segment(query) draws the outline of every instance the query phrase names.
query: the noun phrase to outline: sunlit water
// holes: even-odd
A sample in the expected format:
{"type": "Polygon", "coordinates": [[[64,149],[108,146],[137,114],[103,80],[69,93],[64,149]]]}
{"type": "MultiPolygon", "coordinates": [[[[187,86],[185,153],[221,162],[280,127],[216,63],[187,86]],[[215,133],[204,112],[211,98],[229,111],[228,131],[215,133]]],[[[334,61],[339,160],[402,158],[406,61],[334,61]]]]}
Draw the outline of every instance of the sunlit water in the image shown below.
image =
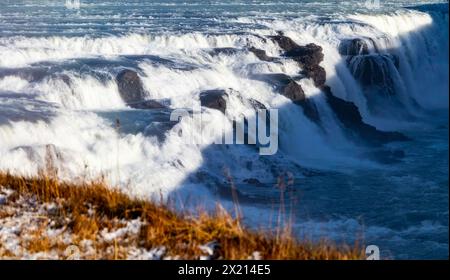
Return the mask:
{"type": "MultiPolygon", "coordinates": [[[[148,198],[165,196],[195,207],[199,203],[211,208],[217,200],[233,210],[229,179],[239,191],[238,199],[249,226],[275,228],[281,216],[292,217],[294,229],[299,236],[315,239],[325,238],[348,243],[356,241],[379,246],[382,258],[448,258],[448,7],[403,9],[408,6],[430,3],[434,1],[380,1],[380,7],[367,6],[364,1],[231,1],[89,1],[29,1],[0,1],[0,170],[10,170],[18,174],[34,174],[44,166],[49,153],[58,155],[55,159],[61,179],[95,178],[102,174],[132,195],[148,198]],[[327,82],[335,95],[355,103],[366,121],[380,129],[402,131],[411,141],[373,147],[352,141],[339,126],[318,90],[309,81],[299,81],[307,94],[320,108],[325,121],[322,128],[308,120],[300,109],[265,83],[250,79],[253,73],[284,73],[295,76],[300,67],[287,58],[277,63],[262,62],[244,49],[251,46],[263,49],[271,56],[280,56],[281,51],[276,44],[263,38],[281,31],[301,45],[313,42],[322,46],[326,58],[321,64],[327,72],[327,82]],[[251,98],[280,111],[280,150],[274,157],[260,157],[256,149],[246,146],[230,146],[206,144],[189,146],[179,138],[180,131],[190,130],[197,134],[198,128],[168,122],[171,108],[191,108],[200,91],[217,88],[232,88],[240,92],[242,98],[230,99],[228,107],[237,115],[249,104],[241,101],[251,98]],[[340,40],[355,37],[371,38],[380,51],[396,54],[401,60],[397,83],[404,97],[397,103],[373,97],[363,90],[351,76],[337,50],[340,40]],[[125,67],[137,70],[150,97],[169,105],[170,109],[150,111],[130,109],[121,100],[114,76],[125,67]],[[242,51],[229,54],[212,55],[211,51],[218,48],[234,48],[242,51]],[[280,177],[293,181],[283,193],[276,185],[280,177]],[[257,178],[262,184],[255,185],[244,183],[248,178],[257,178]],[[403,151],[402,157],[391,157],[393,151],[403,151]]],[[[223,121],[223,117],[218,111],[206,110],[206,118],[213,122],[223,121]]]]}

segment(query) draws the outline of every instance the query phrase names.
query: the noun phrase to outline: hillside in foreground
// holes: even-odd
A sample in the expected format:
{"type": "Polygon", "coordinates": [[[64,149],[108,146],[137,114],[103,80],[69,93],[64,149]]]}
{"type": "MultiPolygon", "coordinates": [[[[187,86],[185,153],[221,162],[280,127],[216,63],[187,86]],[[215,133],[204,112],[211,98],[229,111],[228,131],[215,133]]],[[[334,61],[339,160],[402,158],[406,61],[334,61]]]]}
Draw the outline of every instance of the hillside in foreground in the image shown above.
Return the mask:
{"type": "Polygon", "coordinates": [[[197,259],[300,259],[304,260],[329,259],[363,259],[363,252],[360,246],[337,246],[328,241],[314,242],[296,240],[288,227],[274,232],[254,231],[245,228],[239,219],[233,217],[219,206],[215,213],[199,213],[195,215],[175,212],[165,205],[132,198],[121,192],[107,186],[102,182],[94,182],[79,184],[73,184],[62,182],[43,176],[32,178],[25,178],[3,173],[0,176],[0,259],[197,259]]]}

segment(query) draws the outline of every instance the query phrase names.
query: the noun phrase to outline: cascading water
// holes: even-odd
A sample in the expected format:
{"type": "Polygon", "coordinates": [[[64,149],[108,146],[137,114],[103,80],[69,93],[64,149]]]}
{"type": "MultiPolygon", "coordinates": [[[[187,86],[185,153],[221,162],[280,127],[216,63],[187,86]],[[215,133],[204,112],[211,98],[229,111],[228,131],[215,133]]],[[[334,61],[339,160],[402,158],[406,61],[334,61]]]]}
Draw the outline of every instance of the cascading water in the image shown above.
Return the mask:
{"type": "Polygon", "coordinates": [[[374,11],[354,3],[337,8],[318,1],[305,1],[304,5],[288,3],[282,5],[257,1],[253,4],[187,3],[170,3],[108,2],[83,1],[69,9],[57,1],[7,1],[0,9],[0,170],[17,174],[32,175],[45,168],[50,157],[62,180],[75,180],[105,176],[111,185],[116,185],[133,195],[146,198],[175,197],[211,206],[219,199],[225,206],[230,205],[229,176],[237,187],[247,221],[251,225],[258,226],[266,221],[268,208],[278,209],[279,188],[274,187],[283,176],[294,177],[290,197],[294,213],[297,234],[317,238],[325,237],[350,242],[363,232],[367,242],[379,245],[383,253],[399,258],[448,258],[448,156],[448,112],[448,4],[403,9],[409,2],[386,2],[382,9],[374,11]],[[233,129],[230,117],[255,108],[255,104],[279,111],[279,150],[275,156],[260,156],[253,145],[213,145],[219,135],[200,135],[202,125],[225,123],[228,130],[233,129]],[[228,115],[213,109],[202,108],[202,116],[206,123],[191,125],[187,119],[174,123],[169,120],[170,111],[177,108],[191,109],[202,93],[209,90],[225,90],[228,115]],[[147,110],[133,108],[124,98],[117,77],[124,69],[133,70],[142,84],[143,99],[158,102],[162,108],[147,110]],[[279,41],[272,38],[281,34],[300,46],[311,44],[322,47],[323,59],[319,65],[307,65],[288,53],[279,41]],[[295,102],[286,93],[287,88],[300,89],[308,102],[295,102]],[[187,144],[182,137],[188,133],[203,141],[198,144],[187,144]],[[180,7],[181,11],[172,11],[178,18],[173,20],[165,14],[174,7],[180,7]],[[42,17],[38,11],[49,8],[54,17],[42,17]],[[326,81],[319,86],[320,70],[325,69],[326,81]],[[389,141],[402,133],[406,141],[389,141]],[[18,20],[23,12],[28,24],[18,20]],[[426,240],[427,244],[418,244],[415,240],[426,240]],[[422,202],[424,197],[434,205],[422,202]]]}

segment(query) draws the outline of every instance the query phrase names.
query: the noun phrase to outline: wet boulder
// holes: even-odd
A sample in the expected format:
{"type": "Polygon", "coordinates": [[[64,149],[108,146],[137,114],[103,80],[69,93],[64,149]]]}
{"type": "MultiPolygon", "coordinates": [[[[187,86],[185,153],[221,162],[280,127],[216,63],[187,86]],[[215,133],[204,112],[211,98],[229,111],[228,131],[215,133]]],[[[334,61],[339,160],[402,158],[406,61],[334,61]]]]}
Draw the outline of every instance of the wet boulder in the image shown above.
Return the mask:
{"type": "Polygon", "coordinates": [[[375,86],[381,88],[385,92],[391,94],[395,94],[394,82],[393,78],[398,67],[398,58],[389,54],[370,54],[368,55],[363,55],[353,56],[348,62],[349,69],[357,81],[364,87],[375,86]]]}
{"type": "Polygon", "coordinates": [[[140,78],[136,72],[128,69],[122,71],[117,75],[116,80],[121,98],[127,105],[133,108],[140,109],[153,109],[164,108],[165,106],[161,104],[156,101],[150,100],[145,100],[146,96],[147,95],[140,78]]]}
{"type": "Polygon", "coordinates": [[[324,57],[322,47],[312,43],[302,46],[301,46],[294,42],[291,38],[281,35],[278,35],[269,37],[274,41],[285,51],[284,56],[291,58],[295,60],[301,64],[301,66],[307,67],[317,65],[322,61],[324,57]]]}
{"type": "Polygon", "coordinates": [[[120,94],[123,100],[127,103],[132,103],[139,102],[145,99],[146,95],[142,82],[140,78],[136,72],[131,70],[126,69],[122,71],[117,75],[116,79],[120,94]]]}
{"type": "Polygon", "coordinates": [[[232,95],[238,98],[246,107],[250,107],[256,110],[267,110],[267,108],[264,104],[257,100],[252,98],[248,98],[248,99],[241,95],[238,91],[237,91],[230,88],[226,89],[221,89],[207,90],[200,93],[200,101],[202,106],[218,110],[225,114],[227,106],[228,97],[232,95]]]}
{"type": "Polygon", "coordinates": [[[253,78],[257,80],[263,81],[269,84],[274,87],[276,91],[288,98],[294,102],[304,100],[306,97],[302,88],[294,79],[287,75],[282,73],[277,73],[275,74],[261,74],[253,75],[253,78]]]}
{"type": "Polygon", "coordinates": [[[257,80],[260,80],[270,84],[281,94],[290,99],[293,103],[302,107],[305,114],[311,121],[316,122],[320,120],[319,114],[315,105],[313,101],[308,100],[300,84],[299,84],[291,77],[285,74],[279,73],[275,74],[261,74],[252,76],[257,80]]]}
{"type": "Polygon", "coordinates": [[[269,37],[276,42],[285,51],[284,56],[292,59],[298,62],[299,66],[302,67],[302,71],[305,76],[312,79],[317,87],[324,85],[326,81],[326,71],[319,64],[323,61],[324,57],[323,50],[321,46],[312,43],[302,46],[296,44],[293,40],[288,37],[281,35],[269,37]]]}
{"type": "Polygon", "coordinates": [[[342,41],[341,42],[339,46],[339,52],[341,55],[350,56],[361,55],[365,55],[369,54],[369,48],[366,41],[364,39],[360,38],[355,38],[353,39],[346,39],[342,41]]]}
{"type": "Polygon", "coordinates": [[[302,68],[302,71],[305,76],[312,79],[317,87],[324,85],[326,81],[326,72],[323,67],[319,65],[322,61],[324,57],[322,47],[311,43],[304,46],[300,46],[285,53],[284,55],[291,58],[299,63],[302,68]]]}
{"type": "Polygon", "coordinates": [[[210,51],[209,52],[210,55],[215,56],[220,55],[224,55],[229,56],[234,55],[240,52],[241,50],[236,48],[228,47],[225,47],[221,48],[215,48],[210,51]]]}
{"type": "Polygon", "coordinates": [[[207,90],[200,93],[200,98],[201,106],[210,108],[218,110],[225,114],[225,113],[227,106],[228,92],[227,94],[226,90],[220,89],[216,89],[212,90],[207,90]]]}
{"type": "Polygon", "coordinates": [[[313,80],[316,87],[319,87],[324,85],[326,81],[326,72],[324,68],[318,65],[314,65],[307,68],[304,68],[302,72],[305,76],[312,79],[313,80]]]}
{"type": "Polygon", "coordinates": [[[317,65],[322,61],[324,57],[322,49],[322,47],[312,43],[311,43],[304,46],[299,46],[288,51],[287,50],[285,54],[284,55],[293,59],[298,62],[303,67],[307,67],[305,68],[311,67],[315,65],[317,65]]]}
{"type": "Polygon", "coordinates": [[[288,52],[295,49],[299,47],[300,46],[296,43],[290,38],[286,36],[280,35],[269,36],[270,39],[278,44],[280,48],[287,52],[288,52]]]}
{"type": "Polygon", "coordinates": [[[395,82],[395,78],[398,74],[399,66],[400,68],[398,55],[387,53],[381,53],[371,38],[356,38],[342,41],[339,47],[340,54],[346,56],[346,62],[349,69],[352,74],[366,92],[376,92],[377,94],[392,95],[396,93],[395,82]],[[368,41],[371,41],[374,49],[374,53],[370,53],[368,41]]]}
{"type": "Polygon", "coordinates": [[[282,91],[281,91],[284,96],[290,99],[294,102],[305,100],[306,98],[305,94],[302,88],[298,83],[293,80],[289,80],[291,81],[287,81],[283,86],[282,84],[282,91]]]}

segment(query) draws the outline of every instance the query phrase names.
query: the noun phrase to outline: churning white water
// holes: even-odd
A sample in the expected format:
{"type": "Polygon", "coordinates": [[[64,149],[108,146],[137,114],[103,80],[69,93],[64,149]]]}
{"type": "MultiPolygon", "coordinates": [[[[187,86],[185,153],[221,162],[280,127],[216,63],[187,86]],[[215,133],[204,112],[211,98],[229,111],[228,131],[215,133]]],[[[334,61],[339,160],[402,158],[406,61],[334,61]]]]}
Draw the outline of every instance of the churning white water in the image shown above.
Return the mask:
{"type": "MultiPolygon", "coordinates": [[[[258,214],[277,192],[273,187],[281,174],[294,174],[299,187],[320,188],[311,184],[335,185],[337,179],[346,188],[352,185],[364,186],[359,177],[352,182],[353,174],[368,176],[367,180],[390,169],[405,170],[400,177],[411,176],[409,166],[387,164],[378,158],[380,151],[403,149],[417,155],[415,136],[423,128],[433,126],[438,120],[431,114],[448,110],[448,8],[444,5],[438,9],[400,9],[400,2],[386,2],[383,10],[368,10],[362,5],[353,7],[359,12],[350,12],[355,1],[346,1],[338,11],[323,1],[306,1],[304,9],[292,3],[277,4],[260,2],[230,5],[191,3],[157,3],[152,6],[138,1],[100,4],[92,1],[68,1],[65,5],[55,1],[8,1],[0,10],[0,170],[17,174],[32,175],[47,168],[50,160],[62,179],[71,180],[105,177],[111,185],[117,185],[131,194],[148,198],[175,195],[202,197],[227,201],[214,186],[227,181],[224,168],[238,185],[247,179],[256,178],[265,185],[259,191],[242,185],[243,199],[249,210],[249,219],[258,224],[258,214]],[[207,137],[202,144],[187,144],[182,135],[188,132],[201,138],[201,127],[191,126],[186,118],[175,124],[169,121],[170,109],[192,107],[203,90],[231,89],[238,94],[228,97],[227,106],[231,117],[251,108],[251,99],[279,111],[279,152],[273,157],[260,157],[255,147],[244,145],[212,145],[218,134],[207,137]],[[280,32],[300,45],[313,43],[322,47],[324,58],[320,65],[326,70],[326,81],[333,95],[356,105],[364,121],[382,131],[403,131],[414,144],[395,144],[374,148],[361,141],[355,141],[338,119],[321,90],[308,78],[296,78],[302,69],[293,59],[283,56],[283,49],[267,37],[280,32]],[[381,77],[393,84],[389,87],[364,87],[353,73],[367,61],[344,56],[340,50],[341,42],[359,37],[368,47],[368,55],[374,55],[372,64],[385,64],[381,77]],[[132,69],[138,73],[149,100],[157,100],[169,106],[167,110],[133,110],[122,100],[115,77],[123,68],[132,69]],[[308,98],[316,106],[321,122],[312,121],[300,107],[284,96],[271,84],[253,77],[281,73],[294,77],[308,98]],[[248,50],[249,46],[259,49],[277,60],[263,61],[248,50]],[[172,11],[173,19],[165,14],[178,5],[182,11],[172,11]],[[38,11],[45,9],[50,11],[46,17],[38,11]],[[209,11],[203,19],[199,13],[203,10],[209,11]],[[323,179],[308,179],[311,173],[323,179]],[[385,60],[389,56],[398,60],[385,60]],[[311,11],[321,6],[317,13],[311,11]]],[[[337,235],[360,222],[353,219],[364,210],[355,209],[354,217],[347,213],[339,217],[315,214],[334,208],[320,202],[323,209],[311,208],[313,220],[298,219],[297,225],[309,233],[325,223],[326,235],[337,235]]],[[[394,232],[406,240],[408,226],[419,227],[430,220],[441,231],[444,215],[436,219],[412,220],[406,227],[392,226],[377,220],[370,228],[394,232]]],[[[203,126],[225,122],[232,131],[231,120],[217,110],[203,108],[203,126]]],[[[448,145],[443,147],[438,132],[431,161],[441,153],[448,153],[448,145]]],[[[435,255],[422,253],[419,248],[410,256],[443,257],[442,249],[435,255]]],[[[436,182],[438,188],[449,184],[443,176],[436,182]]],[[[439,249],[449,239],[432,240],[439,249]]],[[[420,185],[428,177],[424,175],[413,184],[420,185]]],[[[406,154],[405,163],[413,161],[406,154]]]]}

